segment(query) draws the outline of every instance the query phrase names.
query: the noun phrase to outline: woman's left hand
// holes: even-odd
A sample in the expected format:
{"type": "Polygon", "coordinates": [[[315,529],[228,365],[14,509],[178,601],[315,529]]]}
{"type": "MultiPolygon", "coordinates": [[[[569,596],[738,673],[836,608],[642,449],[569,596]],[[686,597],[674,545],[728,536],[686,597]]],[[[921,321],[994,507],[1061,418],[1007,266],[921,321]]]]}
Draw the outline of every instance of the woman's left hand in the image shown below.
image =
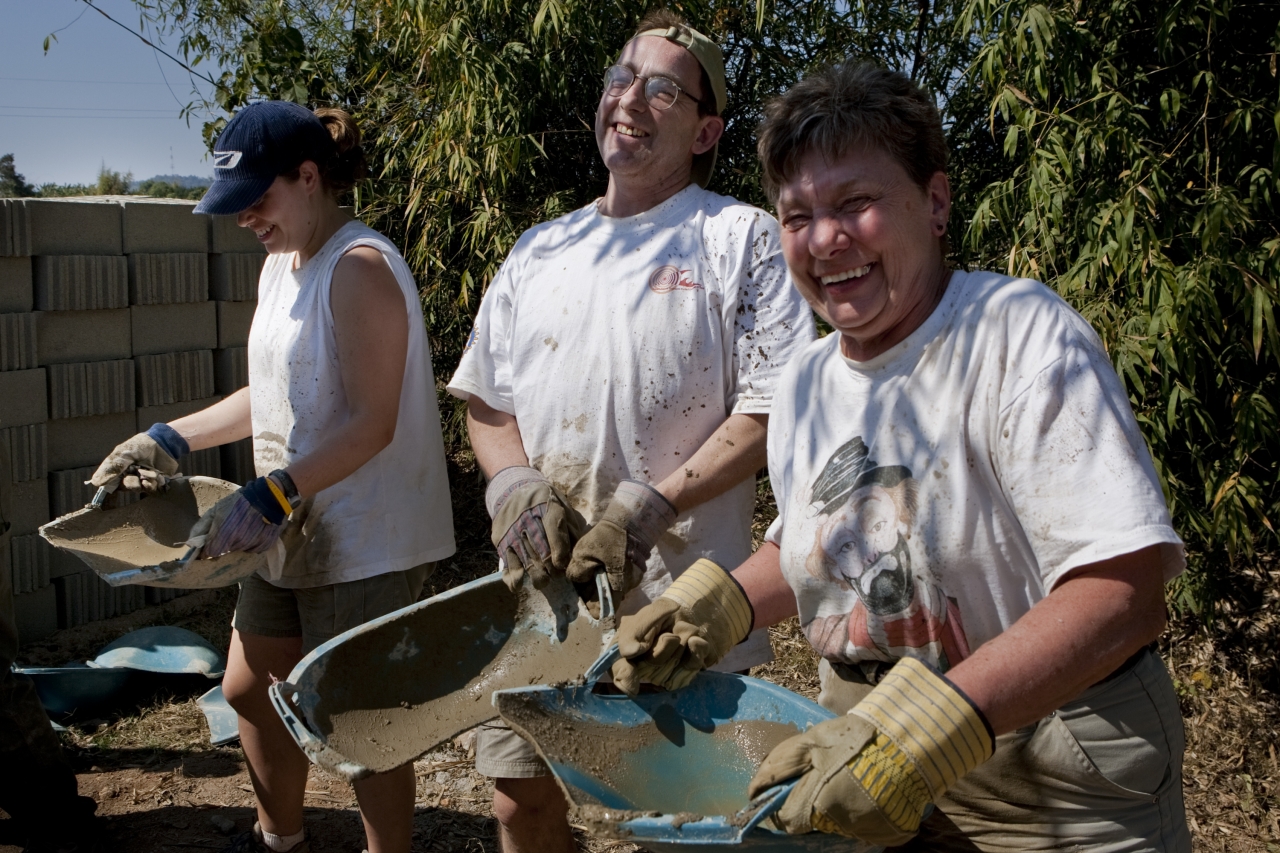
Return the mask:
{"type": "Polygon", "coordinates": [[[280,486],[265,477],[259,477],[219,501],[196,522],[189,534],[189,544],[201,543],[198,558],[212,559],[234,551],[262,554],[274,545],[287,524],[289,505],[280,486]]]}

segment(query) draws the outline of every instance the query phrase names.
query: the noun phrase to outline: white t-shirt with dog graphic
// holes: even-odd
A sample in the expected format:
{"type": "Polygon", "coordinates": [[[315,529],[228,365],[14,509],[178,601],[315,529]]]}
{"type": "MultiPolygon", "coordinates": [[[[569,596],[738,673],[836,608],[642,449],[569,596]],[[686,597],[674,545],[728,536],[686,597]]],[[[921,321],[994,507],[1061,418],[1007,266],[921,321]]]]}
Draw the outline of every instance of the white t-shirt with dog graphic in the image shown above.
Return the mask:
{"type": "Polygon", "coordinates": [[[1184,560],[1151,459],[1121,383],[1095,333],[1080,315],[1042,283],[993,274],[954,272],[938,308],[910,337],[873,360],[857,363],[842,356],[837,333],[815,343],[789,366],[777,388],[769,428],[769,471],[781,513],[766,537],[780,547],[782,572],[796,593],[802,627],[817,652],[831,661],[856,664],[917,657],[945,670],[1012,625],[1073,569],[1159,543],[1167,580],[1182,571],[1184,560]]]}
{"type": "MultiPolygon", "coordinates": [[[[541,471],[590,523],[600,516],[621,479],[657,484],[685,463],[732,413],[769,413],[777,380],[786,364],[817,336],[811,312],[792,284],[781,254],[777,222],[764,211],[692,185],[651,210],[624,219],[602,216],[595,203],[523,233],[486,293],[468,347],[447,390],[464,399],[477,394],[487,405],[515,416],[530,464],[541,471]]],[[[723,494],[680,515],[649,556],[645,577],[618,610],[630,614],[663,592],[684,569],[703,556],[732,570],[750,555],[754,478],[749,478],[723,494]]],[[[740,669],[771,659],[767,635],[762,631],[735,649],[718,668],[740,669]]]]}

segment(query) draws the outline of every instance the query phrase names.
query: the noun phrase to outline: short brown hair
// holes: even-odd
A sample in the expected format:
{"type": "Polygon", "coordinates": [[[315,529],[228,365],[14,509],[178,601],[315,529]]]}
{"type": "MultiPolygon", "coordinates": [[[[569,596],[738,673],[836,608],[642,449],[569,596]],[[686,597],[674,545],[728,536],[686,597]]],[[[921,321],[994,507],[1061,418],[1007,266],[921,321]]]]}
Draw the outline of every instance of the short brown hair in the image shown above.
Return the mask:
{"type": "Polygon", "coordinates": [[[925,188],[934,174],[947,169],[947,146],[938,111],[931,98],[905,75],[865,62],[848,62],[818,70],[766,104],[765,116],[758,129],[757,153],[763,168],[763,187],[770,200],[776,203],[783,183],[791,177],[801,158],[815,150],[834,161],[855,148],[870,148],[884,151],[900,164],[918,186],[925,188]]]}
{"type": "MultiPolygon", "coordinates": [[[[648,31],[658,29],[676,28],[688,31],[692,27],[686,19],[675,11],[665,8],[658,8],[647,13],[640,19],[629,41],[648,31]]],[[[702,91],[702,97],[694,102],[698,105],[699,116],[711,116],[718,115],[714,91],[709,76],[699,62],[699,85],[702,91]]]]}

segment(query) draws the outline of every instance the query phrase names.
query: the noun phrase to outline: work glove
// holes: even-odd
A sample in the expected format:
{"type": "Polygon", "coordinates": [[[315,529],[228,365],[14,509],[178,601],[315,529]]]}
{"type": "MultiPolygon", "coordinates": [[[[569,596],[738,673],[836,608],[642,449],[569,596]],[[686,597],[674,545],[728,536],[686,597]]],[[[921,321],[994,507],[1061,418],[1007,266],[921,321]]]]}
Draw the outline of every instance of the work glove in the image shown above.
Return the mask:
{"type": "Polygon", "coordinates": [[[164,487],[166,480],[179,472],[177,459],[189,452],[189,445],[176,430],[164,423],[156,423],[147,432],[137,434],[116,447],[99,466],[88,482],[97,487],[107,487],[110,492],[121,486],[127,490],[154,492],[164,487]]]}
{"type": "Polygon", "coordinates": [[[753,798],[775,784],[800,776],[798,783],[773,819],[786,833],[801,834],[813,830],[837,834],[888,847],[901,845],[916,834],[928,806],[964,775],[991,757],[995,743],[994,735],[984,716],[964,694],[934,668],[911,657],[900,660],[871,692],[844,717],[824,721],[776,746],[769,754],[749,784],[748,795],[753,798]]]}
{"type": "Polygon", "coordinates": [[[554,573],[565,573],[573,548],[585,525],[580,513],[571,508],[539,471],[531,467],[513,466],[499,471],[490,482],[485,494],[486,504],[492,519],[491,538],[502,561],[503,581],[512,592],[518,591],[526,572],[537,589],[545,588],[554,573]]]}
{"type": "Polygon", "coordinates": [[[285,527],[297,495],[297,491],[287,473],[279,469],[264,477],[259,477],[214,504],[192,527],[187,544],[200,549],[197,555],[199,559],[213,559],[231,552],[263,553],[274,546],[285,527]]]}
{"type": "Polygon", "coordinates": [[[616,602],[620,602],[640,581],[646,568],[647,559],[659,537],[671,526],[678,514],[676,508],[652,486],[633,480],[622,480],[600,519],[582,537],[574,548],[566,573],[570,580],[578,584],[588,584],[600,570],[605,571],[616,602]]]}
{"type": "Polygon", "coordinates": [[[613,682],[628,695],[637,695],[641,681],[673,690],[686,686],[701,671],[716,664],[735,646],[748,637],[754,621],[754,611],[744,591],[735,579],[719,565],[707,559],[699,559],[675,580],[662,595],[635,614],[622,617],[616,638],[622,658],[612,666],[613,682]]]}

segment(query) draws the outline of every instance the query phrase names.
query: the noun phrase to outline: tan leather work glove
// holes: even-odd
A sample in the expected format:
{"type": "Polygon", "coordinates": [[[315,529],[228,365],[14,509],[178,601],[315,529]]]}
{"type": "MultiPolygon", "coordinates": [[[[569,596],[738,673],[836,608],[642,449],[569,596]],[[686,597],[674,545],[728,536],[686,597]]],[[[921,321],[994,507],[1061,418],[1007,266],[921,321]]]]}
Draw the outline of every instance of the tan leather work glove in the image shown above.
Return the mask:
{"type": "Polygon", "coordinates": [[[581,584],[591,583],[598,571],[606,572],[615,602],[621,602],[625,595],[638,585],[645,571],[648,557],[656,542],[675,520],[678,514],[676,509],[663,495],[650,485],[634,480],[622,480],[600,519],[582,537],[574,548],[566,573],[571,581],[581,584]]]}
{"type": "Polygon", "coordinates": [[[93,474],[89,482],[96,487],[106,487],[110,490],[120,487],[133,491],[155,492],[163,487],[168,477],[176,475],[180,469],[176,459],[188,452],[187,442],[174,430],[166,424],[155,424],[146,433],[140,433],[121,443],[110,453],[93,474]]]}
{"type": "Polygon", "coordinates": [[[500,471],[493,477],[486,491],[486,505],[492,519],[491,538],[503,563],[503,581],[513,592],[518,590],[527,572],[536,588],[542,589],[550,580],[553,573],[563,573],[569,562],[574,544],[582,534],[585,524],[580,514],[571,508],[540,472],[531,467],[513,466],[500,471]]]}
{"type": "Polygon", "coordinates": [[[701,671],[717,663],[750,633],[754,620],[753,608],[741,586],[720,566],[708,559],[700,559],[682,573],[660,597],[633,615],[622,617],[617,637],[621,658],[612,667],[613,681],[623,691],[634,697],[643,681],[672,690],[686,686],[701,671]]]}
{"type": "Polygon", "coordinates": [[[982,713],[952,683],[926,663],[904,657],[848,715],[820,723],[774,747],[750,782],[748,792],[752,798],[774,785],[799,776],[799,782],[772,820],[791,835],[815,831],[837,834],[884,846],[900,846],[916,834],[928,805],[943,795],[957,780],[993,755],[995,738],[982,713]]]}

